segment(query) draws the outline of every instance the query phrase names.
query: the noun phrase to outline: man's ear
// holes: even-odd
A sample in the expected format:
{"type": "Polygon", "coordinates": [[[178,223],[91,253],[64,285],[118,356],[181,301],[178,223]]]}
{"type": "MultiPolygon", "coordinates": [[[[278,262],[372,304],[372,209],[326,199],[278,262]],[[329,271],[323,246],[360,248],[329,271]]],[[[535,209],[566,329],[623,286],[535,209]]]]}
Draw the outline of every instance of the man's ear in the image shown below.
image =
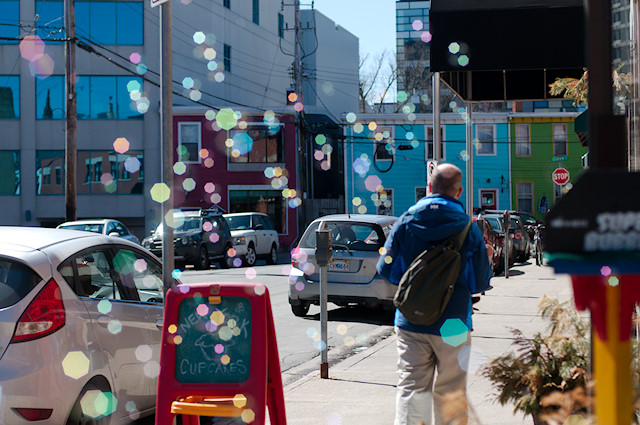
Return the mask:
{"type": "Polygon", "coordinates": [[[456,198],[457,200],[460,197],[463,191],[463,189],[464,188],[460,187],[457,193],[456,198]]]}
{"type": "Polygon", "coordinates": [[[428,192],[428,194],[432,194],[433,193],[432,190],[432,186],[430,181],[427,186],[428,192]]]}

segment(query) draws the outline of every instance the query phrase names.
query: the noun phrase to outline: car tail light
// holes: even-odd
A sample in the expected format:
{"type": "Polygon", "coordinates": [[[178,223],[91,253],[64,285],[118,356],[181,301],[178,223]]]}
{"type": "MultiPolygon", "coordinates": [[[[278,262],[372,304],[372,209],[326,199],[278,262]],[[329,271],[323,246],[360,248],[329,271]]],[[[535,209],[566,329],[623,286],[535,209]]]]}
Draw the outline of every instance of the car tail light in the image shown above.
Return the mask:
{"type": "Polygon", "coordinates": [[[64,305],[61,298],[61,291],[54,279],[51,279],[29,305],[18,321],[11,343],[27,341],[37,339],[53,333],[62,328],[65,324],[65,316],[64,305]]]}
{"type": "Polygon", "coordinates": [[[37,421],[49,419],[52,413],[53,409],[28,408],[14,408],[13,410],[17,412],[21,416],[25,419],[29,421],[37,421]]]}

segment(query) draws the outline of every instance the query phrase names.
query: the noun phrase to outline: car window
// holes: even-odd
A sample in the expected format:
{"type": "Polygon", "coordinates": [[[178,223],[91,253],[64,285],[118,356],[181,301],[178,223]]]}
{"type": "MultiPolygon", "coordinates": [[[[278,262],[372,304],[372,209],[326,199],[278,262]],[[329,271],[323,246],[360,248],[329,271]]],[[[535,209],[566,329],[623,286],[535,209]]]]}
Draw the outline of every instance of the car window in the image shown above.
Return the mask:
{"type": "Polygon", "coordinates": [[[21,263],[8,259],[4,259],[0,258],[0,309],[14,305],[25,297],[42,279],[41,277],[27,266],[21,263]]]}
{"type": "Polygon", "coordinates": [[[251,229],[251,215],[243,215],[241,216],[233,216],[225,217],[230,228],[230,230],[246,230],[251,229]]]}
{"type": "Polygon", "coordinates": [[[90,232],[102,234],[102,231],[104,227],[104,224],[70,224],[68,225],[61,225],[60,227],[61,229],[72,230],[88,231],[90,232]]]}
{"type": "Polygon", "coordinates": [[[108,235],[113,232],[116,231],[116,227],[114,222],[108,222],[107,225],[106,229],[105,234],[108,235]]]}
{"type": "Polygon", "coordinates": [[[181,227],[177,229],[181,231],[196,230],[200,230],[201,228],[201,218],[199,217],[186,217],[184,223],[181,227]]]}
{"type": "MultiPolygon", "coordinates": [[[[327,222],[328,228],[332,233],[332,244],[346,246],[351,250],[362,251],[376,251],[383,245],[385,238],[381,228],[377,225],[365,223],[355,223],[344,221],[346,222],[327,222]]],[[[300,242],[300,247],[305,248],[315,248],[316,240],[316,231],[319,225],[319,221],[310,225],[300,242]]]]}
{"type": "MultiPolygon", "coordinates": [[[[108,251],[101,249],[96,251],[86,252],[74,257],[72,261],[77,271],[77,285],[71,285],[79,297],[80,296],[94,298],[123,299],[120,291],[113,277],[111,266],[108,259],[108,251]]],[[[66,265],[65,273],[68,277],[68,269],[69,265],[65,264],[60,268],[61,274],[66,265]]]]}
{"type": "Polygon", "coordinates": [[[115,255],[113,259],[114,268],[118,275],[121,282],[124,287],[129,288],[137,293],[137,299],[144,302],[163,303],[163,283],[161,266],[153,260],[142,253],[131,249],[120,247],[115,255]]]}
{"type": "Polygon", "coordinates": [[[499,232],[502,231],[502,227],[501,223],[497,218],[493,217],[485,217],[485,218],[490,224],[493,229],[499,232]]]}
{"type": "Polygon", "coordinates": [[[259,216],[259,221],[262,225],[263,223],[264,230],[275,230],[272,224],[270,219],[266,216],[259,216]]]}
{"type": "Polygon", "coordinates": [[[120,223],[115,223],[115,231],[119,233],[121,237],[122,236],[126,236],[130,234],[128,230],[120,223]]]}

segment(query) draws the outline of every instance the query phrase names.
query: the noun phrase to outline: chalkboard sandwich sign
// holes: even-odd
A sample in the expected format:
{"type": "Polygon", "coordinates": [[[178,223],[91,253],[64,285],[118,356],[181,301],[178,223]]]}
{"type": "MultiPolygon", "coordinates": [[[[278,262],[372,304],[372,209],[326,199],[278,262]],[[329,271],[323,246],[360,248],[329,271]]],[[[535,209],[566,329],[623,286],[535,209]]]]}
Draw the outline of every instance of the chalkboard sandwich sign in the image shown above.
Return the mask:
{"type": "Polygon", "coordinates": [[[280,368],[268,290],[263,284],[247,283],[203,283],[175,286],[167,293],[165,311],[160,362],[161,368],[158,384],[156,415],[156,425],[171,425],[176,414],[196,416],[208,412],[205,416],[241,416],[244,423],[265,424],[265,407],[268,405],[272,424],[286,424],[280,368]]]}

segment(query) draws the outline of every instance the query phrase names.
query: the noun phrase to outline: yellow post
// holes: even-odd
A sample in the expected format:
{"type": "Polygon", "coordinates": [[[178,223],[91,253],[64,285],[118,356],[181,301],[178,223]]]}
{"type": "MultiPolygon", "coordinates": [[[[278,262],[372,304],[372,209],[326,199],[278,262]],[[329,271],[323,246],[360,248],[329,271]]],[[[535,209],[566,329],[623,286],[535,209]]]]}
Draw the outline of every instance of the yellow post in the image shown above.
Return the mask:
{"type": "Polygon", "coordinates": [[[630,425],[632,421],[633,410],[632,405],[631,359],[631,350],[629,337],[620,339],[620,323],[621,287],[617,284],[613,286],[608,284],[606,288],[606,330],[607,335],[605,340],[601,339],[597,332],[593,332],[593,368],[595,383],[595,411],[598,425],[630,425]]]}

